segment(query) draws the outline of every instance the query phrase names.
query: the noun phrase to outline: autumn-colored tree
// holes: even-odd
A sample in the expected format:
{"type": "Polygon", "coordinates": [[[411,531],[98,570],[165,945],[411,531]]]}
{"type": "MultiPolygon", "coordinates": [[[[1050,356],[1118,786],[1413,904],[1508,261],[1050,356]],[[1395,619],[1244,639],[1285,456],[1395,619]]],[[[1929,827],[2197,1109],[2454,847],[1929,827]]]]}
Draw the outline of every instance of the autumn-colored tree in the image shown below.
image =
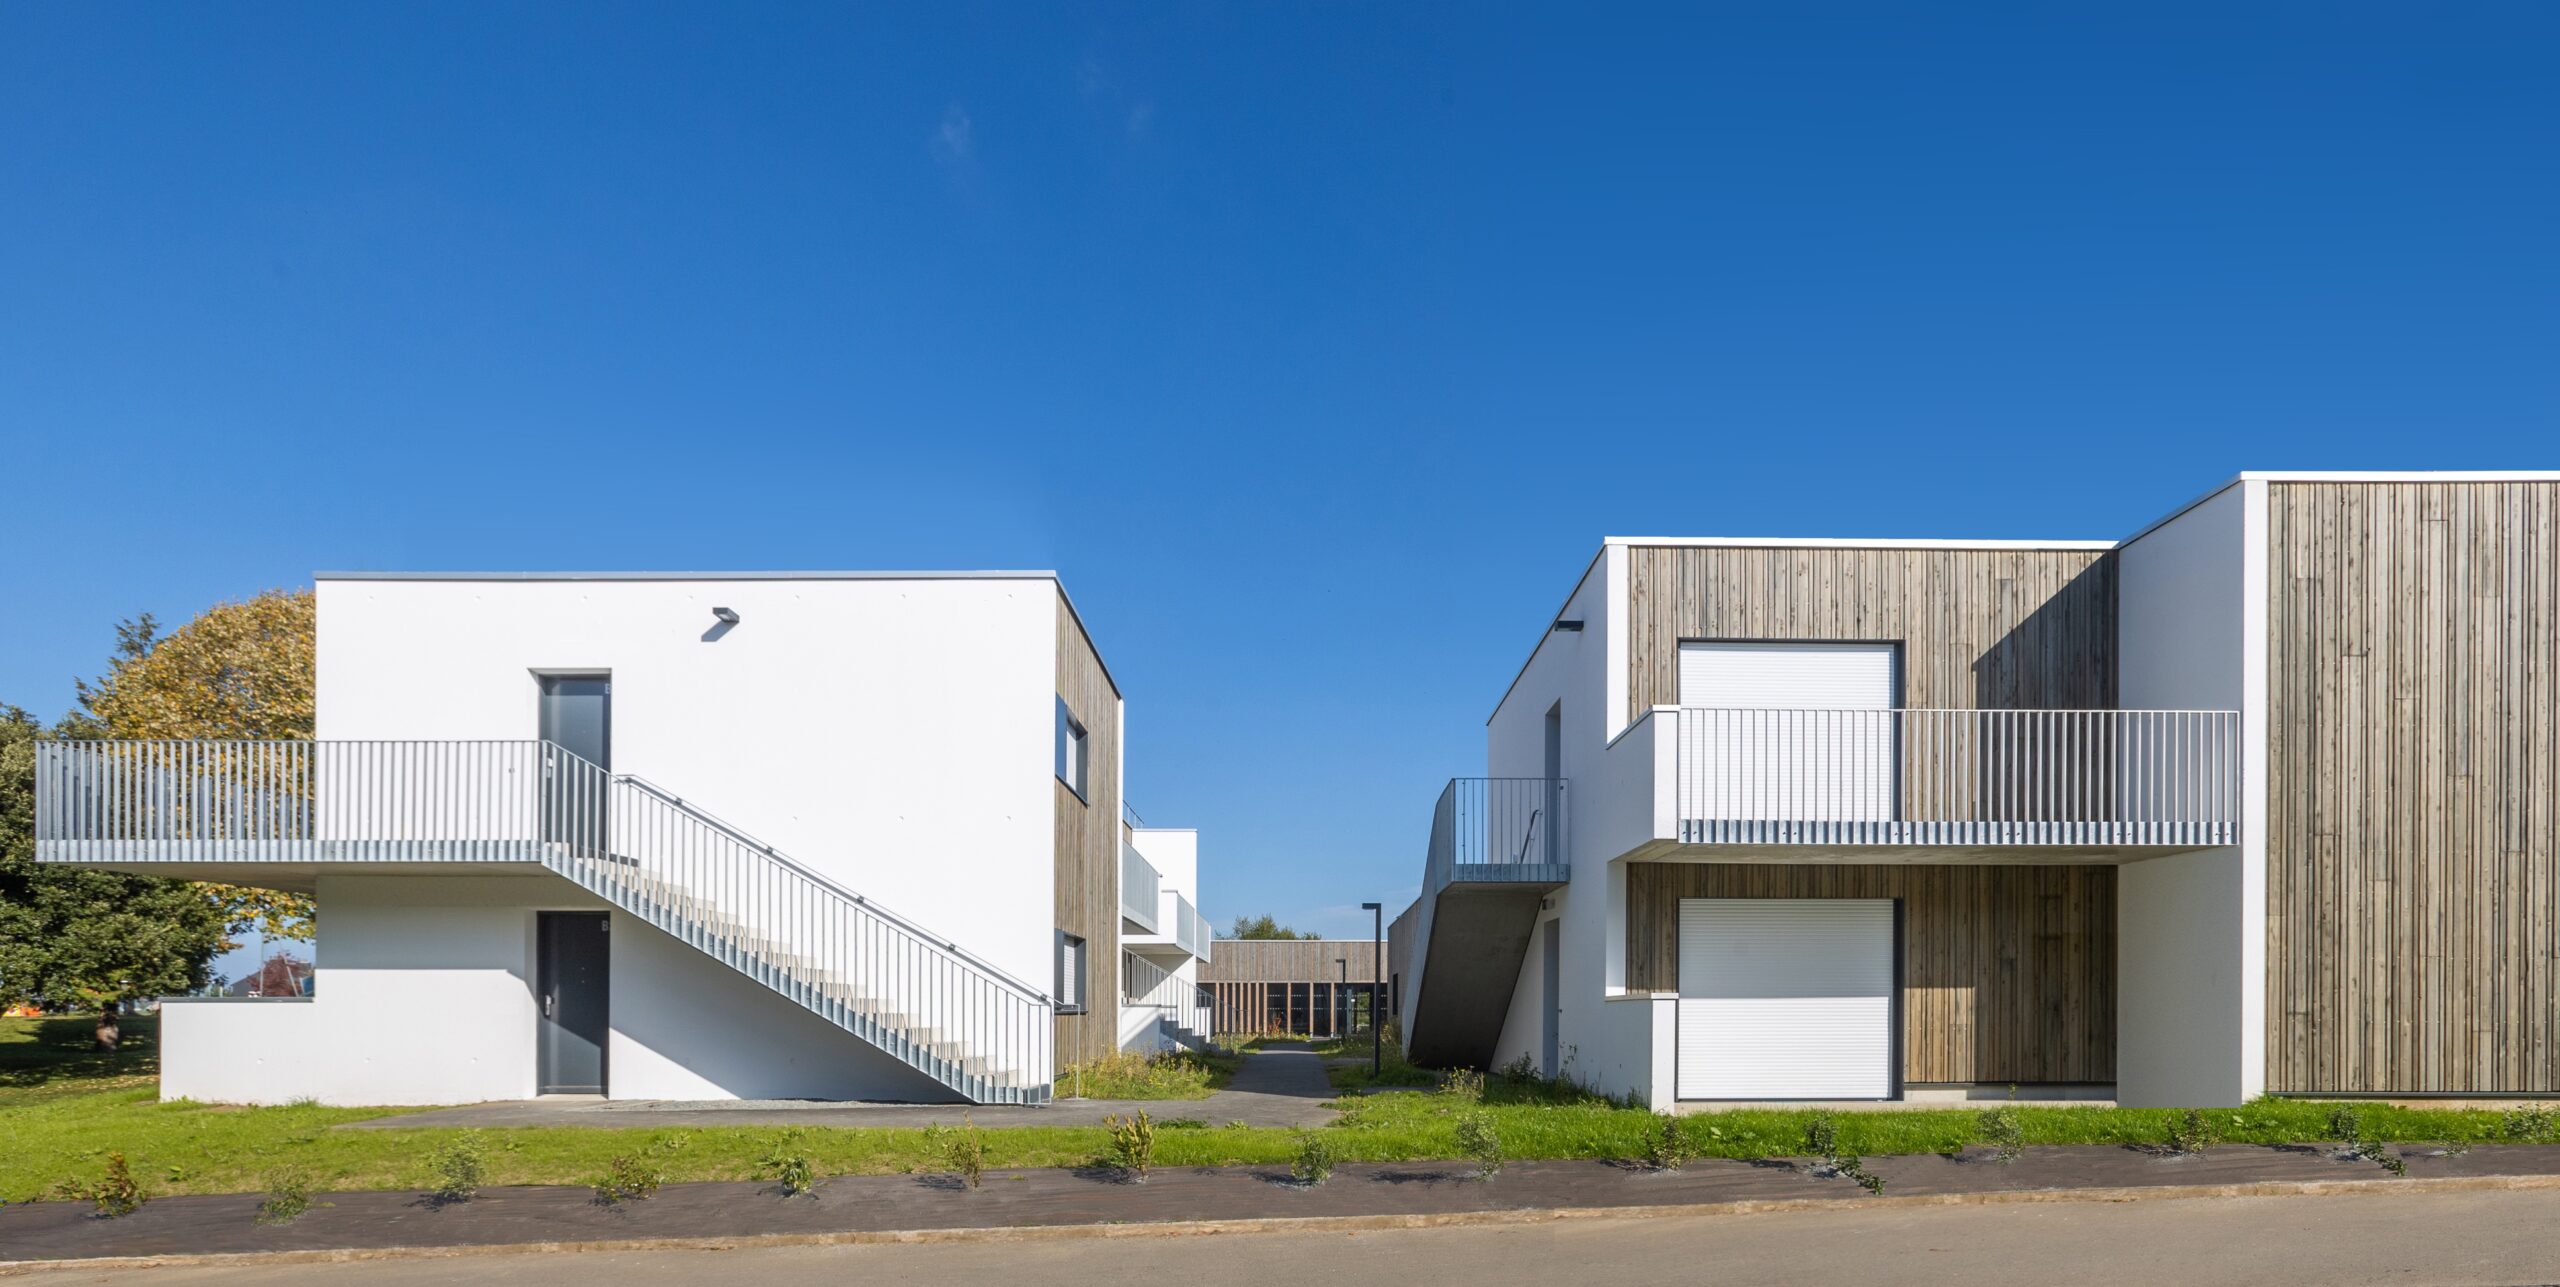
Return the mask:
{"type": "MultiPolygon", "coordinates": [[[[117,645],[104,677],[79,686],[80,710],[66,723],[71,734],[122,739],[308,739],[314,734],[316,622],[314,595],[307,590],[272,590],[240,602],[218,604],[165,636],[149,614],[119,624],[117,645]]],[[[240,886],[206,885],[235,933],[254,928],[267,935],[308,939],[313,933],[314,904],[306,895],[240,886]]]]}

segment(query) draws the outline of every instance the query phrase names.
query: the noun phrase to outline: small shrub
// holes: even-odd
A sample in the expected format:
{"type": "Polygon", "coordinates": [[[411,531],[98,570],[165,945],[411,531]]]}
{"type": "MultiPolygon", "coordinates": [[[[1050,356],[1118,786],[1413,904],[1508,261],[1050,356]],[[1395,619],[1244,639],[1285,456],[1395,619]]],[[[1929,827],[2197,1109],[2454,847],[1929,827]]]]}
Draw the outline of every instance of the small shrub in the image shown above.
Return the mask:
{"type": "Polygon", "coordinates": [[[2361,1113],[2353,1107],[2341,1107],[2332,1111],[2328,1123],[2328,1135],[2342,1144],[2342,1152],[2374,1163],[2395,1176],[2405,1175],[2407,1170],[2406,1160],[2387,1149],[2382,1142],[2367,1138],[2361,1113]]]}
{"type": "Polygon", "coordinates": [[[1541,1076],[1537,1066],[1530,1055],[1525,1052],[1496,1070],[1496,1076],[1513,1083],[1524,1083],[1540,1080],[1541,1076]]]}
{"type": "Polygon", "coordinates": [[[1291,1163],[1291,1177],[1301,1185],[1311,1187],[1324,1183],[1330,1176],[1338,1159],[1336,1147],[1328,1138],[1316,1131],[1303,1130],[1298,1133],[1296,1154],[1291,1163]]]}
{"type": "Polygon", "coordinates": [[[129,1215],[147,1200],[132,1175],[125,1153],[111,1150],[105,1156],[101,1177],[96,1182],[84,1182],[74,1178],[65,1179],[56,1187],[55,1194],[60,1199],[90,1201],[99,1216],[111,1218],[129,1215]]]}
{"type": "Polygon", "coordinates": [[[1142,1109],[1129,1118],[1113,1115],[1105,1119],[1104,1124],[1109,1133],[1108,1146],[1110,1164],[1129,1179],[1144,1180],[1151,1170],[1155,1143],[1155,1125],[1142,1109]]]}
{"type": "Polygon", "coordinates": [[[1460,1115],[1456,1123],[1456,1144],[1461,1153],[1476,1162],[1480,1179],[1491,1179],[1503,1166],[1502,1144],[1492,1114],[1481,1110],[1472,1110],[1460,1115]]]}
{"type": "Polygon", "coordinates": [[[1682,1132],[1679,1118],[1669,1113],[1656,1113],[1648,1124],[1643,1135],[1644,1159],[1651,1168],[1658,1171],[1678,1171],[1695,1155],[1695,1150],[1682,1132]]]}
{"type": "Polygon", "coordinates": [[[643,1200],[653,1196],[663,1181],[663,1170],[650,1156],[643,1155],[619,1155],[610,1159],[606,1175],[592,1185],[597,1200],[609,1206],[626,1201],[643,1200]]]}
{"type": "Polygon", "coordinates": [[[1995,1160],[2004,1165],[2012,1163],[2022,1154],[2024,1146],[2023,1126],[2014,1108],[2003,1107],[1980,1112],[1978,1120],[1978,1130],[1981,1141],[1995,1149],[1995,1160]]]}
{"type": "Polygon", "coordinates": [[[257,1209],[255,1222],[264,1225],[281,1225],[290,1223],[306,1212],[311,1205],[312,1176],[306,1169],[287,1164],[270,1170],[264,1178],[264,1195],[257,1209]]]}
{"type": "Polygon", "coordinates": [[[757,1170],[758,1178],[772,1180],[786,1198],[810,1194],[817,1185],[817,1171],[815,1159],[798,1146],[799,1131],[784,1131],[760,1161],[757,1170]]]}
{"type": "Polygon", "coordinates": [[[1453,1099],[1469,1103],[1482,1103],[1486,1081],[1483,1074],[1474,1069],[1454,1069],[1446,1074],[1439,1089],[1441,1093],[1453,1099]]]}
{"type": "Polygon", "coordinates": [[[965,1113],[964,1122],[960,1128],[929,1126],[925,1133],[928,1145],[951,1171],[961,1177],[967,1187],[973,1190],[981,1187],[986,1151],[983,1133],[965,1113]]]}
{"type": "Polygon", "coordinates": [[[1838,1154],[1837,1128],[1836,1121],[1829,1111],[1819,1111],[1806,1122],[1804,1137],[1806,1152],[1814,1157],[1826,1160],[1838,1154]]]}
{"type": "Polygon", "coordinates": [[[1828,1110],[1817,1112],[1807,1121],[1804,1134],[1805,1150],[1818,1161],[1818,1169],[1840,1178],[1847,1178],[1872,1194],[1881,1194],[1886,1186],[1882,1178],[1864,1170],[1860,1154],[1839,1149],[1837,1121],[1828,1110]]]}
{"type": "Polygon", "coordinates": [[[2185,1156],[2201,1154],[2215,1142],[2216,1136],[2212,1123],[2201,1110],[2189,1109],[2171,1119],[2166,1144],[2168,1151],[2174,1155],[2185,1156]]]}
{"type": "Polygon", "coordinates": [[[471,1200],[486,1181],[486,1137],[478,1129],[466,1129],[428,1152],[427,1162],[434,1184],[430,1192],[436,1203],[459,1203],[471,1200]]]}
{"type": "Polygon", "coordinates": [[[2533,1142],[2549,1140],[2555,1133],[2555,1114],[2553,1109],[2544,1107],[2526,1107],[2507,1111],[2501,1120],[2500,1133],[2504,1138],[2515,1141],[2533,1142]]]}

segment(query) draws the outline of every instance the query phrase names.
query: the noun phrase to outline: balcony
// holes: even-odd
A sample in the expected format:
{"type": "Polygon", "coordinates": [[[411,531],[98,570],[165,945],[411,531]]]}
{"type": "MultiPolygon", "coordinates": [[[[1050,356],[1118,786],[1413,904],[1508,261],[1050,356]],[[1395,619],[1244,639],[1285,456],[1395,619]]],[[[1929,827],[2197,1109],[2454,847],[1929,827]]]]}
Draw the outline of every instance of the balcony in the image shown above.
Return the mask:
{"type": "Polygon", "coordinates": [[[1435,890],[1457,882],[1554,885],[1565,882],[1569,873],[1565,819],[1565,781],[1556,778],[1462,778],[1451,780],[1436,803],[1426,863],[1425,890],[1435,890]]]}
{"type": "Polygon", "coordinates": [[[1161,874],[1131,845],[1124,841],[1121,852],[1120,905],[1125,929],[1134,926],[1139,933],[1154,934],[1160,930],[1161,874]]]}
{"type": "Polygon", "coordinates": [[[1991,850],[2026,848],[2169,851],[2236,844],[2242,810],[2240,721],[2237,712],[2154,710],[1786,710],[1658,707],[1620,740],[1651,738],[1656,757],[1668,756],[1669,782],[1656,770],[1655,840],[1685,845],[1782,850],[1797,848],[1991,850]]]}
{"type": "Polygon", "coordinates": [[[1156,928],[1146,933],[1123,933],[1123,945],[1131,950],[1153,956],[1189,957],[1204,961],[1211,958],[1213,936],[1207,920],[1181,891],[1165,888],[1161,893],[1156,928]]]}

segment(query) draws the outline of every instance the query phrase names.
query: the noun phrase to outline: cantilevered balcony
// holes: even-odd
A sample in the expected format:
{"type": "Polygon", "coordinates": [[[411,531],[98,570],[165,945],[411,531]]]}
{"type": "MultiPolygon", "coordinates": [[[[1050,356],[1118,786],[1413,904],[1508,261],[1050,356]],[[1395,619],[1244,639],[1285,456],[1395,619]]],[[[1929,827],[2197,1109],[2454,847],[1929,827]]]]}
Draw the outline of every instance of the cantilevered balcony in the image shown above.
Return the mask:
{"type": "Polygon", "coordinates": [[[1651,749],[1655,841],[1730,849],[1969,850],[2076,849],[2099,854],[2172,851],[2235,844],[2242,812],[2240,722],[2237,712],[2166,710],[1839,710],[1666,707],[1649,712],[1610,751],[1651,749]]]}
{"type": "Polygon", "coordinates": [[[1205,961],[1211,957],[1213,936],[1207,920],[1181,891],[1165,887],[1159,894],[1159,907],[1153,930],[1141,933],[1127,929],[1125,911],[1122,944],[1133,951],[1157,957],[1189,957],[1205,961]]]}
{"type": "Polygon", "coordinates": [[[1162,876],[1133,846],[1124,840],[1121,850],[1120,901],[1124,933],[1155,934],[1161,930],[1162,876]]]}

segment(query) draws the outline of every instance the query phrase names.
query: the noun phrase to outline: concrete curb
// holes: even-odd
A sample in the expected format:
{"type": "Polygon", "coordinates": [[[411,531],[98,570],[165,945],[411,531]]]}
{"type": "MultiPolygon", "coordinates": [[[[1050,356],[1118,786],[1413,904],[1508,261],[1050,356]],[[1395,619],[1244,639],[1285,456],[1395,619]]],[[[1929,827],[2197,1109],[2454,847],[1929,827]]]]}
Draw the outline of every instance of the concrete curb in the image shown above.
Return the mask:
{"type": "Polygon", "coordinates": [[[1184,1237],[1299,1232],[1352,1232],[1535,1224],[1580,1219],[1768,1214],[1877,1208],[2102,1203],[2205,1198],[2331,1196],[2560,1190],[2560,1174],[2229,1183],[1792,1199],[1751,1199],[1711,1203],[1517,1209],[1467,1212],[1303,1217],[756,1235],[732,1237],[668,1237],[461,1245],[0,1261],[0,1277],[18,1276],[49,1269],[95,1271],[160,1267],[241,1267],[565,1252],[731,1250],[788,1247],[1030,1242],[1139,1237],[1184,1237]]]}

